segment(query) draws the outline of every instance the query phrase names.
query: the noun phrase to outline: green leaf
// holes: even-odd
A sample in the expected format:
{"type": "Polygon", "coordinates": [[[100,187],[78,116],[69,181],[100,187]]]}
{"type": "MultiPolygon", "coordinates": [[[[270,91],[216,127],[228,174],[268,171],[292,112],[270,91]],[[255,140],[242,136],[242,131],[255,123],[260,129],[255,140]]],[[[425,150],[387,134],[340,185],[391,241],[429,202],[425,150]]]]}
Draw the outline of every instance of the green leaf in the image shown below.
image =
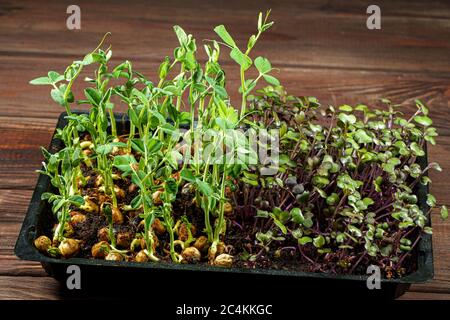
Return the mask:
{"type": "Polygon", "coordinates": [[[132,96],[134,96],[140,100],[144,105],[148,105],[149,103],[147,96],[142,92],[135,88],[133,88],[132,92],[132,96]]]}
{"type": "Polygon", "coordinates": [[[314,240],[312,238],[305,236],[301,238],[298,241],[300,245],[304,245],[308,243],[310,243],[314,240]]]}
{"type": "Polygon", "coordinates": [[[343,243],[347,238],[346,234],[344,233],[339,232],[336,236],[336,242],[339,243],[343,243]]]}
{"type": "Polygon", "coordinates": [[[137,195],[136,197],[131,200],[130,205],[132,209],[137,210],[142,204],[142,199],[141,195],[137,195]]]}
{"type": "Polygon", "coordinates": [[[68,200],[74,205],[79,206],[77,207],[84,205],[85,201],[83,197],[79,195],[74,195],[70,197],[69,198],[68,200]]]}
{"type": "Polygon", "coordinates": [[[263,21],[262,12],[259,12],[258,19],[257,27],[259,31],[260,30],[261,30],[263,26],[263,21]]]}
{"type": "Polygon", "coordinates": [[[411,149],[416,156],[424,156],[425,154],[424,150],[415,142],[412,142],[410,146],[411,149]]]}
{"type": "Polygon", "coordinates": [[[100,95],[96,89],[92,88],[86,88],[84,91],[85,95],[89,101],[92,105],[97,106],[99,105],[102,99],[100,95]]]}
{"type": "Polygon", "coordinates": [[[388,163],[394,165],[392,166],[396,166],[400,164],[401,164],[401,160],[399,158],[393,157],[394,158],[390,158],[388,161],[388,163]]]}
{"type": "Polygon", "coordinates": [[[302,224],[303,223],[305,219],[300,208],[293,208],[292,210],[291,208],[290,214],[292,218],[292,222],[293,221],[298,224],[302,224]]]}
{"type": "Polygon", "coordinates": [[[410,251],[412,249],[411,246],[401,245],[399,246],[402,251],[410,251]]]}
{"type": "Polygon", "coordinates": [[[250,51],[253,48],[257,40],[255,35],[252,35],[249,39],[248,42],[247,47],[250,51]]]}
{"type": "Polygon", "coordinates": [[[274,222],[282,232],[284,234],[288,233],[287,232],[287,229],[282,222],[274,217],[273,214],[269,214],[272,216],[274,222]]]}
{"type": "Polygon", "coordinates": [[[41,200],[47,200],[55,194],[48,192],[44,192],[41,196],[41,200]]]}
{"type": "Polygon", "coordinates": [[[128,115],[130,119],[134,126],[138,127],[140,126],[140,122],[138,116],[135,111],[134,108],[129,107],[128,110],[128,115]]]}
{"type": "Polygon", "coordinates": [[[327,204],[331,206],[336,205],[338,203],[339,199],[339,197],[337,193],[333,193],[327,197],[326,200],[327,204]]]}
{"type": "Polygon", "coordinates": [[[424,233],[429,234],[431,234],[429,235],[433,234],[433,232],[432,228],[427,226],[428,227],[424,227],[423,229],[424,233]]]}
{"type": "Polygon", "coordinates": [[[426,116],[428,115],[429,111],[427,107],[418,99],[416,99],[415,102],[418,109],[426,116]]]}
{"type": "Polygon", "coordinates": [[[422,176],[420,180],[420,183],[424,185],[429,185],[427,184],[431,183],[431,179],[427,176],[422,176]]]}
{"type": "Polygon", "coordinates": [[[137,163],[133,155],[118,155],[114,157],[113,165],[123,172],[128,172],[132,170],[130,166],[133,164],[137,163]]]}
{"type": "Polygon", "coordinates": [[[59,104],[59,105],[64,106],[65,102],[64,97],[62,93],[59,89],[54,88],[54,89],[51,90],[51,96],[53,100],[59,104]]]}
{"type": "Polygon", "coordinates": [[[387,244],[389,245],[380,248],[380,252],[383,257],[385,257],[389,256],[392,252],[393,248],[392,244],[387,244]]]}
{"type": "Polygon", "coordinates": [[[219,97],[224,99],[228,97],[228,94],[226,90],[223,86],[215,85],[214,84],[214,88],[215,92],[219,95],[219,97]]]}
{"type": "Polygon", "coordinates": [[[360,229],[352,225],[348,225],[348,229],[351,233],[357,237],[361,237],[362,235],[362,233],[360,229]]]}
{"type": "Polygon", "coordinates": [[[131,145],[132,149],[139,153],[143,154],[144,152],[144,148],[143,141],[140,139],[131,139],[131,145]]]}
{"type": "Polygon", "coordinates": [[[104,144],[106,145],[101,145],[97,146],[96,150],[95,150],[97,154],[106,155],[112,152],[113,146],[110,144],[104,144]]]}
{"type": "Polygon", "coordinates": [[[180,45],[186,47],[188,42],[188,37],[184,30],[179,26],[178,25],[174,25],[173,28],[176,34],[179,41],[180,45]]]}
{"type": "Polygon", "coordinates": [[[197,179],[196,183],[198,187],[200,192],[204,194],[206,196],[210,196],[213,194],[213,190],[211,186],[208,183],[201,180],[197,179]]]}
{"type": "Polygon", "coordinates": [[[354,109],[350,106],[348,105],[343,105],[339,107],[339,110],[346,112],[350,112],[354,109]]]}
{"type": "Polygon", "coordinates": [[[350,175],[347,173],[343,173],[338,176],[337,180],[337,184],[339,188],[353,192],[357,190],[364,183],[361,181],[352,179],[350,175]]]}
{"type": "Polygon", "coordinates": [[[376,202],[372,201],[374,200],[368,197],[367,197],[362,200],[366,207],[367,207],[374,204],[376,202]]]}
{"type": "Polygon", "coordinates": [[[178,169],[179,161],[180,163],[183,157],[180,152],[179,152],[175,150],[171,150],[173,151],[170,151],[166,158],[168,162],[174,169],[178,169]]]}
{"type": "Polygon", "coordinates": [[[157,139],[153,138],[150,138],[147,145],[147,151],[149,155],[155,153],[161,149],[162,143],[162,142],[157,139]]]}
{"type": "Polygon", "coordinates": [[[180,174],[181,178],[189,182],[195,182],[195,177],[191,170],[184,168],[186,169],[181,170],[180,174]]]}
{"type": "Polygon", "coordinates": [[[52,81],[47,77],[39,77],[30,81],[29,83],[33,85],[51,85],[52,83],[52,81]]]}
{"type": "Polygon", "coordinates": [[[158,72],[159,74],[159,78],[161,79],[165,79],[169,71],[170,64],[170,60],[169,57],[166,57],[164,61],[160,64],[158,72]]]}
{"type": "Polygon", "coordinates": [[[256,217],[261,218],[267,218],[269,217],[269,213],[268,211],[260,210],[258,209],[256,213],[256,217]]]}
{"type": "Polygon", "coordinates": [[[313,222],[311,217],[307,217],[303,222],[303,226],[307,228],[311,228],[313,226],[313,222]]]}
{"type": "Polygon", "coordinates": [[[226,29],[224,25],[219,25],[214,28],[214,30],[223,41],[230,46],[234,48],[236,47],[236,43],[226,29]]]}
{"type": "Polygon", "coordinates": [[[252,60],[246,55],[239,50],[240,49],[236,47],[232,49],[230,53],[230,57],[237,63],[241,66],[244,71],[248,69],[252,64],[252,60]]]}
{"type": "Polygon", "coordinates": [[[401,229],[405,229],[411,227],[415,226],[413,225],[415,224],[411,221],[402,221],[404,222],[400,222],[398,226],[401,229]]]}
{"type": "Polygon", "coordinates": [[[421,125],[422,125],[426,127],[430,126],[433,123],[431,119],[427,116],[415,116],[414,119],[414,121],[421,125]]]}
{"type": "Polygon", "coordinates": [[[255,186],[255,187],[259,186],[259,184],[257,180],[254,180],[244,177],[241,178],[242,182],[243,182],[249,185],[255,186]]]}
{"type": "Polygon", "coordinates": [[[48,77],[53,84],[54,82],[54,84],[60,81],[64,80],[64,76],[59,74],[58,72],[53,71],[49,71],[48,73],[48,77]]]}
{"type": "Polygon", "coordinates": [[[269,60],[263,57],[257,57],[254,62],[255,66],[257,69],[261,74],[264,74],[271,71],[273,69],[269,60]]]}
{"type": "Polygon", "coordinates": [[[178,185],[175,179],[173,178],[167,178],[165,182],[165,186],[164,188],[166,193],[171,195],[174,200],[178,191],[178,185]]]}
{"type": "Polygon", "coordinates": [[[303,233],[303,231],[299,228],[291,231],[291,235],[296,239],[298,240],[302,237],[303,233]]]}
{"type": "Polygon", "coordinates": [[[344,113],[339,113],[338,118],[339,120],[345,124],[352,124],[356,123],[357,118],[353,115],[352,114],[348,115],[344,113]]]}
{"type": "Polygon", "coordinates": [[[243,171],[244,176],[248,178],[249,179],[256,180],[260,177],[256,174],[252,173],[248,171],[243,171]]]}
{"type": "Polygon", "coordinates": [[[373,142],[372,138],[368,135],[366,131],[362,129],[359,129],[355,132],[354,136],[357,142],[361,144],[364,144],[373,142]]]}
{"type": "Polygon", "coordinates": [[[436,133],[436,128],[431,127],[427,127],[424,134],[424,139],[434,145],[436,144],[435,136],[436,138],[438,135],[437,131],[436,133]]]}
{"type": "MultiPolygon", "coordinates": [[[[320,188],[322,188],[326,186],[330,183],[330,180],[326,177],[317,175],[313,177],[312,180],[313,185],[317,186],[320,188]]],[[[322,191],[324,190],[317,189],[321,191],[318,191],[321,196],[325,198],[326,196],[326,194],[322,191]]]]}
{"type": "Polygon", "coordinates": [[[322,131],[322,126],[317,124],[309,123],[309,126],[311,130],[314,134],[316,134],[322,131]]]}
{"type": "Polygon", "coordinates": [[[274,86],[278,86],[280,85],[280,81],[276,78],[273,76],[266,74],[264,74],[263,77],[268,83],[274,86]]]}
{"type": "Polygon", "coordinates": [[[325,244],[325,238],[321,235],[318,236],[313,239],[313,244],[315,247],[320,248],[324,246],[325,244]]]}
{"type": "Polygon", "coordinates": [[[440,213],[442,219],[444,220],[448,219],[448,210],[446,206],[444,204],[441,208],[440,213]]]}
{"type": "Polygon", "coordinates": [[[89,65],[95,62],[94,55],[91,53],[90,53],[86,55],[83,59],[82,63],[84,66],[89,65]]]}
{"type": "Polygon", "coordinates": [[[431,207],[434,207],[436,204],[436,198],[431,194],[427,194],[427,199],[426,203],[431,207]]]}
{"type": "Polygon", "coordinates": [[[395,169],[395,167],[401,163],[400,159],[395,157],[388,159],[387,163],[384,163],[382,166],[383,170],[389,173],[393,173],[395,169]]]}
{"type": "Polygon", "coordinates": [[[437,171],[442,172],[442,168],[441,167],[438,163],[434,162],[433,162],[429,164],[429,167],[432,168],[437,171]]]}
{"type": "Polygon", "coordinates": [[[261,31],[265,31],[269,29],[274,23],[275,22],[271,22],[264,24],[261,29],[261,31]]]}

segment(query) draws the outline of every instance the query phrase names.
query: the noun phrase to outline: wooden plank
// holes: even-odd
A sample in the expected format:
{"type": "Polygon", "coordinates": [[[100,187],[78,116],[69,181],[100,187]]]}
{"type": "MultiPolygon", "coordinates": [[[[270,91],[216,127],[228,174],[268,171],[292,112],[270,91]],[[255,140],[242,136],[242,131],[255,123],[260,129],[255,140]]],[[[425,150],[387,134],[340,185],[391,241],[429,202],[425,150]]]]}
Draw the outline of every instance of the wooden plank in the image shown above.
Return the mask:
{"type": "Polygon", "coordinates": [[[0,191],[0,223],[20,223],[22,222],[30,200],[32,195],[32,190],[5,189],[0,191]]]}
{"type": "MultiPolygon", "coordinates": [[[[19,232],[22,222],[14,223],[0,221],[0,275],[13,275],[17,276],[21,275],[34,276],[45,276],[46,274],[39,263],[21,260],[14,255],[14,248],[19,232]]],[[[24,212],[20,216],[25,217],[24,212]]]]}
{"type": "MultiPolygon", "coordinates": [[[[276,24],[257,47],[255,54],[263,54],[271,59],[277,66],[287,66],[342,68],[372,70],[396,70],[420,72],[450,73],[450,58],[448,54],[450,33],[450,20],[445,18],[449,11],[449,3],[444,1],[434,1],[428,16],[428,3],[415,2],[412,7],[408,1],[393,4],[388,1],[380,2],[383,17],[381,30],[371,31],[366,28],[366,2],[360,1],[355,4],[331,4],[327,1],[316,1],[311,4],[300,4],[293,0],[270,4],[276,24]]],[[[2,18],[0,22],[0,43],[9,44],[0,48],[1,55],[14,56],[21,53],[29,56],[60,55],[64,56],[85,54],[95,47],[104,32],[109,31],[113,32],[113,43],[119,56],[146,59],[153,62],[159,61],[166,55],[170,55],[177,42],[172,30],[173,24],[178,24],[195,35],[198,40],[216,38],[212,30],[216,24],[226,24],[240,46],[245,46],[247,39],[255,30],[255,21],[258,10],[264,10],[269,5],[262,5],[255,0],[246,2],[234,0],[221,3],[202,1],[187,2],[171,1],[150,5],[145,1],[135,2],[124,11],[122,1],[109,1],[107,6],[103,3],[82,0],[77,2],[82,12],[82,32],[74,32],[67,30],[65,22],[67,4],[55,1],[44,6],[30,0],[18,5],[8,1],[2,4],[2,18]]]]}
{"type": "Polygon", "coordinates": [[[32,190],[27,190],[7,189],[0,192],[0,213],[1,211],[0,219],[0,223],[13,222],[22,222],[29,203],[31,198],[32,190]]]}
{"type": "Polygon", "coordinates": [[[35,277],[25,276],[21,277],[7,276],[0,276],[0,300],[56,300],[60,298],[60,284],[52,278],[48,277],[35,277]]]}
{"type": "Polygon", "coordinates": [[[41,160],[43,160],[39,146],[48,146],[56,123],[56,119],[13,118],[2,118],[0,121],[0,136],[4,138],[6,143],[0,144],[0,188],[20,188],[33,189],[38,175],[34,171],[41,168],[41,160]]]}
{"type": "MultiPolygon", "coordinates": [[[[447,1],[443,0],[432,0],[424,1],[418,0],[414,1],[390,1],[382,0],[375,3],[380,7],[382,13],[382,17],[404,17],[435,20],[438,19],[446,19],[450,17],[449,5],[447,1]]],[[[351,2],[341,1],[308,1],[308,4],[304,4],[305,7],[309,6],[315,9],[320,10],[329,14],[334,14],[339,15],[343,14],[350,15],[360,15],[368,5],[369,2],[365,0],[352,0],[351,2]]],[[[411,21],[415,21],[412,18],[411,21]]]]}
{"type": "Polygon", "coordinates": [[[18,276],[22,275],[31,276],[47,276],[40,263],[20,260],[13,253],[15,243],[31,197],[31,190],[2,190],[0,193],[0,254],[0,275],[11,275],[18,276]]]}
{"type": "Polygon", "coordinates": [[[34,262],[21,260],[14,255],[4,255],[0,249],[1,254],[0,255],[0,276],[15,276],[20,277],[26,276],[39,277],[46,277],[49,275],[45,271],[42,266],[39,262],[34,262]]]}
{"type": "Polygon", "coordinates": [[[399,300],[450,300],[450,294],[431,293],[429,292],[406,292],[404,295],[399,298],[399,300]]]}

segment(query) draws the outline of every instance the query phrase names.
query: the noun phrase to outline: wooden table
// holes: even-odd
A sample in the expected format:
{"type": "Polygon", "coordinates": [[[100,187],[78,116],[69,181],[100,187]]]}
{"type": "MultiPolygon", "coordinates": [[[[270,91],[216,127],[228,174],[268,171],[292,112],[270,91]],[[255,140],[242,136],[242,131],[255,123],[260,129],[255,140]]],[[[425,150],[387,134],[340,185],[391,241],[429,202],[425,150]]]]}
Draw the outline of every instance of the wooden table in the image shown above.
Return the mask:
{"type": "MultiPolygon", "coordinates": [[[[111,30],[115,65],[125,59],[133,60],[135,68],[152,77],[156,75],[157,67],[164,56],[171,55],[177,41],[172,31],[172,25],[179,24],[196,37],[199,45],[202,39],[214,39],[213,26],[224,23],[237,39],[239,45],[245,45],[246,38],[255,31],[257,12],[272,7],[272,17],[276,24],[257,45],[254,53],[267,56],[280,71],[279,78],[291,94],[317,96],[323,104],[337,104],[373,103],[383,96],[403,105],[406,113],[414,111],[414,99],[419,98],[428,103],[439,134],[438,145],[429,149],[430,160],[439,162],[444,170],[440,173],[432,172],[432,191],[440,202],[449,206],[450,174],[450,41],[450,4],[447,0],[416,1],[377,1],[381,8],[382,19],[381,30],[368,30],[366,26],[366,8],[372,1],[303,1],[271,1],[267,4],[254,0],[201,1],[140,1],[128,2],[112,0],[99,2],[76,0],[81,9],[81,30],[71,31],[66,28],[66,8],[71,3],[64,1],[23,1],[3,0],[0,4],[0,249],[0,299],[57,299],[62,297],[57,282],[48,277],[39,264],[20,260],[14,256],[13,248],[37,178],[34,170],[39,169],[42,157],[38,146],[48,146],[58,115],[63,110],[51,101],[47,87],[31,87],[28,81],[53,69],[62,73],[72,60],[80,58],[95,47],[103,34],[111,30]]],[[[433,213],[435,278],[431,282],[412,286],[404,299],[450,299],[450,223],[440,221],[437,211],[433,213]]],[[[225,63],[233,92],[237,85],[237,71],[230,60],[225,63]]],[[[234,92],[234,101],[238,101],[234,92]]]]}

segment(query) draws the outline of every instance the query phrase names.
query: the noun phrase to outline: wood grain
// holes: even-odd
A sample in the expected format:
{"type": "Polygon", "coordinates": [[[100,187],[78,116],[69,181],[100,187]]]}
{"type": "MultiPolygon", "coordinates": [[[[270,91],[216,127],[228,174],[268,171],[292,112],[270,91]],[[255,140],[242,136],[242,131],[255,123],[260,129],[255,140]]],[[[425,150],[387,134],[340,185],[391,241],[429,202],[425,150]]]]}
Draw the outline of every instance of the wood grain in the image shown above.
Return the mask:
{"type": "Polygon", "coordinates": [[[19,278],[12,276],[0,276],[0,300],[56,300],[60,298],[60,285],[55,279],[48,277],[36,277],[24,276],[19,278]]]}
{"type": "Polygon", "coordinates": [[[383,25],[381,30],[369,31],[366,26],[368,1],[361,1],[345,5],[327,1],[315,1],[311,4],[296,1],[270,2],[262,4],[257,0],[247,1],[232,0],[212,3],[200,0],[185,2],[175,0],[160,2],[136,1],[124,10],[122,1],[94,2],[83,0],[78,1],[82,14],[82,26],[79,32],[68,32],[65,23],[67,3],[53,0],[44,6],[34,1],[17,2],[10,0],[2,2],[2,18],[0,22],[0,43],[8,43],[8,47],[1,47],[0,52],[7,56],[22,54],[31,56],[84,54],[94,48],[102,35],[108,31],[113,33],[114,47],[120,57],[143,58],[155,62],[172,53],[172,48],[178,43],[171,29],[174,24],[181,25],[189,32],[194,34],[198,40],[216,38],[212,30],[217,24],[226,24],[241,46],[246,45],[246,40],[255,30],[256,17],[259,10],[272,9],[272,19],[277,22],[273,29],[264,36],[264,40],[258,45],[256,53],[265,53],[276,65],[303,66],[373,70],[396,70],[422,72],[450,72],[450,59],[448,55],[450,30],[450,21],[445,15],[449,10],[449,2],[436,1],[430,5],[434,10],[428,15],[429,3],[416,1],[414,7],[406,0],[393,4],[391,0],[377,2],[383,9],[383,25]],[[434,15],[439,18],[430,20],[434,15]]]}
{"type": "MultiPolygon", "coordinates": [[[[443,0],[421,1],[376,1],[382,11],[382,30],[370,31],[366,28],[366,8],[370,4],[367,0],[343,1],[316,0],[312,1],[242,1],[234,0],[209,2],[200,0],[136,1],[130,4],[117,0],[95,2],[84,0],[76,1],[82,11],[82,30],[68,31],[65,24],[67,3],[54,0],[42,4],[32,0],[22,1],[5,0],[0,2],[0,281],[0,299],[57,299],[70,298],[55,280],[46,276],[39,263],[22,261],[13,255],[13,248],[37,178],[34,170],[39,169],[42,158],[39,147],[48,145],[61,109],[50,100],[48,87],[32,87],[27,82],[52,70],[62,72],[71,61],[80,58],[95,47],[104,32],[111,31],[113,35],[109,40],[114,50],[113,65],[130,58],[135,68],[155,80],[158,65],[164,56],[170,55],[177,42],[171,26],[177,23],[196,36],[199,47],[207,39],[216,38],[212,30],[215,25],[223,23],[236,38],[239,45],[243,46],[248,35],[254,32],[256,15],[259,10],[272,9],[275,26],[256,47],[254,54],[267,56],[280,71],[278,77],[290,94],[316,96],[325,105],[353,104],[360,103],[375,105],[383,96],[401,105],[407,115],[414,111],[414,99],[420,98],[430,106],[432,119],[440,135],[437,146],[429,147],[429,159],[440,163],[444,172],[431,172],[432,184],[431,191],[441,203],[450,206],[450,127],[448,123],[450,116],[450,2],[443,0]]],[[[435,274],[433,281],[413,286],[401,299],[450,299],[450,223],[441,221],[435,210],[432,219],[434,231],[433,239],[435,274]]],[[[225,48],[222,53],[232,101],[237,101],[238,73],[225,48]]],[[[75,90],[76,97],[82,97],[79,88],[75,90]]],[[[117,103],[117,111],[123,111],[124,107],[117,103]]],[[[202,52],[198,59],[205,59],[202,52]]],[[[88,70],[82,76],[90,75],[88,70]]]]}
{"type": "Polygon", "coordinates": [[[0,136],[6,138],[6,143],[0,144],[0,188],[23,188],[32,189],[37,177],[35,170],[40,169],[42,160],[43,160],[39,146],[43,146],[47,147],[50,143],[56,122],[56,119],[50,119],[20,118],[9,117],[0,119],[0,136]]]}
{"type": "Polygon", "coordinates": [[[417,292],[406,292],[404,295],[399,298],[399,300],[450,300],[450,294],[430,293],[425,294],[417,292]]]}

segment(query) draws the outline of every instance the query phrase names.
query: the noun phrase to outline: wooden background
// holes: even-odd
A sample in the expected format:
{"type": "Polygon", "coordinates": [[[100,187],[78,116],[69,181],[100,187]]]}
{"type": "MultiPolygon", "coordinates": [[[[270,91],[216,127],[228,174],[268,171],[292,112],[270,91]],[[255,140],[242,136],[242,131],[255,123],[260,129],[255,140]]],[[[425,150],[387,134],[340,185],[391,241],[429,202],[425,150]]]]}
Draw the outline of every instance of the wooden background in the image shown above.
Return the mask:
{"type": "MultiPolygon", "coordinates": [[[[450,2],[445,0],[417,1],[377,1],[382,13],[382,29],[370,31],[366,27],[366,8],[372,1],[327,1],[323,0],[295,1],[218,0],[175,1],[75,1],[81,7],[81,30],[71,31],[66,29],[67,7],[71,1],[19,1],[1,0],[0,6],[0,299],[56,299],[64,297],[56,281],[48,277],[39,264],[18,260],[13,253],[13,248],[37,178],[34,170],[39,169],[42,158],[38,146],[48,146],[58,115],[62,110],[50,100],[48,87],[31,87],[27,81],[51,70],[63,72],[66,66],[93,49],[105,32],[112,31],[109,40],[113,47],[115,65],[125,59],[133,60],[135,68],[153,77],[162,58],[171,54],[178,41],[172,31],[172,25],[178,24],[196,37],[200,46],[201,40],[214,38],[213,26],[224,23],[241,46],[256,27],[257,11],[272,8],[272,17],[277,24],[264,36],[253,53],[267,56],[281,72],[278,76],[290,93],[300,95],[315,95],[325,104],[375,103],[381,96],[403,105],[406,113],[414,111],[414,99],[419,98],[428,103],[439,134],[438,145],[429,149],[429,158],[442,164],[443,173],[430,173],[433,180],[432,191],[440,203],[450,206],[448,194],[450,181],[450,102],[450,2]]],[[[411,287],[403,299],[450,299],[450,223],[441,221],[436,211],[433,216],[435,277],[433,281],[411,287]]],[[[227,58],[226,66],[230,80],[230,93],[237,84],[237,70],[227,58]]]]}

